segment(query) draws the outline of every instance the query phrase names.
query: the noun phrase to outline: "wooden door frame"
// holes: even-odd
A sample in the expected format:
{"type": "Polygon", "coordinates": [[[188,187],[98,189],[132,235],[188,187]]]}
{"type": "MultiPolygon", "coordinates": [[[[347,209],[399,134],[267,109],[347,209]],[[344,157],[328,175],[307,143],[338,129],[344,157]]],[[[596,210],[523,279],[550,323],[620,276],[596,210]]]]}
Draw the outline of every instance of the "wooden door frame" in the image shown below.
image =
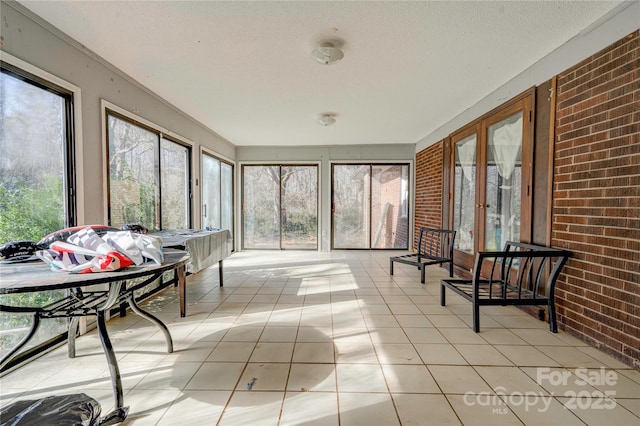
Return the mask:
{"type": "Polygon", "coordinates": [[[486,198],[486,170],[487,132],[489,127],[515,114],[519,111],[523,111],[522,168],[521,195],[521,217],[520,242],[531,242],[532,234],[532,219],[534,139],[534,133],[535,87],[532,87],[456,131],[449,136],[448,175],[448,182],[442,186],[448,188],[448,218],[449,228],[453,229],[454,224],[455,180],[455,146],[457,142],[475,133],[476,137],[476,168],[474,224],[474,255],[454,249],[454,262],[456,266],[467,271],[472,270],[476,252],[485,249],[485,211],[484,206],[486,198]]]}

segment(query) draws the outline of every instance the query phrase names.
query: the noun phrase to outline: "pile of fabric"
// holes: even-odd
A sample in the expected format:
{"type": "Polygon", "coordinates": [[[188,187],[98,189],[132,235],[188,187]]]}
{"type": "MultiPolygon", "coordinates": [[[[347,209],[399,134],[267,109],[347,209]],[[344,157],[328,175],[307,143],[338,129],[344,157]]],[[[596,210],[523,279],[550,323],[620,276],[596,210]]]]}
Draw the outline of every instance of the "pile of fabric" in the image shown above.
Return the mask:
{"type": "Polygon", "coordinates": [[[150,261],[160,265],[163,260],[162,243],[161,239],[153,236],[121,230],[107,230],[99,235],[92,227],[88,226],[70,235],[66,240],[55,240],[49,244],[49,248],[36,251],[36,256],[48,264],[52,270],[74,273],[83,273],[115,271],[133,265],[140,265],[145,262],[150,261]]]}

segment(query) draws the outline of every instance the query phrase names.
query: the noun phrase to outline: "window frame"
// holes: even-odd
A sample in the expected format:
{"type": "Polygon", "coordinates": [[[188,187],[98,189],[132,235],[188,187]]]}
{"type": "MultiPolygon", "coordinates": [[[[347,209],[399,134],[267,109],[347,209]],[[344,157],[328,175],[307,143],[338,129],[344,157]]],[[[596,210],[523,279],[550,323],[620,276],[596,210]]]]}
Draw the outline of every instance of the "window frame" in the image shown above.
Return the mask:
{"type": "MultiPolygon", "coordinates": [[[[83,180],[84,172],[83,164],[82,117],[81,89],[77,86],[29,63],[3,51],[0,61],[0,71],[18,79],[54,94],[64,98],[65,126],[64,172],[65,212],[65,227],[71,227],[84,222],[85,211],[83,206],[85,201],[83,180]]],[[[1,372],[9,371],[50,350],[66,340],[68,334],[68,330],[48,339],[34,346],[29,347],[14,355],[10,361],[4,366],[1,372]]]]}
{"type": "Polygon", "coordinates": [[[78,179],[78,176],[83,176],[82,157],[81,106],[81,92],[80,88],[9,54],[3,52],[0,62],[0,71],[29,84],[33,85],[63,98],[65,102],[65,132],[64,169],[65,209],[65,226],[70,227],[83,222],[84,216],[82,179],[78,179]]]}

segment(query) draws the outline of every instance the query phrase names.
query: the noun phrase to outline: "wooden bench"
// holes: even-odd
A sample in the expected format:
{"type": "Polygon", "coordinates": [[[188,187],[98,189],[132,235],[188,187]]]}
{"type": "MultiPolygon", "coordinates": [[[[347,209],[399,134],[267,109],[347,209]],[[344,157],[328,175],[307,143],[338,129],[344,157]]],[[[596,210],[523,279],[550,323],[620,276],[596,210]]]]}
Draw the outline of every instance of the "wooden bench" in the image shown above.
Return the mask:
{"type": "Polygon", "coordinates": [[[441,305],[445,306],[445,289],[448,288],[473,304],[473,330],[479,333],[479,308],[483,305],[498,305],[502,306],[511,305],[548,305],[549,327],[552,332],[557,333],[557,328],[554,295],[555,284],[562,268],[571,255],[569,251],[516,242],[507,242],[503,251],[495,252],[481,252],[477,253],[471,279],[442,279],[441,284],[441,305]],[[551,268],[547,279],[548,266],[551,268]],[[545,294],[541,295],[542,290],[545,294]]]}
{"type": "Polygon", "coordinates": [[[421,271],[421,283],[425,284],[425,267],[431,265],[449,263],[449,276],[453,278],[453,249],[456,231],[424,227],[419,230],[418,249],[416,253],[390,257],[390,275],[394,274],[394,262],[398,262],[415,266],[421,271]]]}

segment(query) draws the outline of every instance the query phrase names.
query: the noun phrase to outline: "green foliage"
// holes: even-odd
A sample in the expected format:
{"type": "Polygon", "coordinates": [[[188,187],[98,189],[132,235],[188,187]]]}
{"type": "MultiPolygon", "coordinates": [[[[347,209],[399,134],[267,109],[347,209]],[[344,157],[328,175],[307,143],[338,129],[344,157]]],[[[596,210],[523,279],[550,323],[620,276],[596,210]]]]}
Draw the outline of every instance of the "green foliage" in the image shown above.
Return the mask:
{"type": "Polygon", "coordinates": [[[135,203],[129,202],[125,200],[120,200],[119,203],[122,207],[124,215],[124,222],[140,224],[151,230],[156,229],[156,206],[155,187],[153,184],[143,183],[138,183],[139,189],[139,202],[135,203]]]}
{"type": "MultiPolygon", "coordinates": [[[[65,227],[63,199],[64,201],[62,177],[44,176],[41,186],[34,186],[33,182],[26,182],[15,184],[10,189],[5,182],[0,183],[0,243],[12,241],[25,240],[37,241],[47,234],[65,227]]],[[[21,294],[0,295],[0,303],[5,305],[18,306],[41,307],[51,303],[64,296],[65,291],[52,291],[21,294]]],[[[0,330],[5,331],[30,327],[32,320],[32,315],[1,313],[0,318],[0,330]]],[[[0,351],[6,351],[13,347],[27,331],[0,334],[0,351]]],[[[54,327],[61,321],[44,321],[41,328],[54,327]]]]}
{"type": "Polygon", "coordinates": [[[288,215],[286,222],[282,223],[283,232],[289,234],[294,234],[302,236],[310,235],[314,237],[317,233],[317,216],[312,212],[297,211],[297,212],[288,215]]]}
{"type": "Polygon", "coordinates": [[[0,183],[0,228],[0,243],[11,241],[24,240],[37,241],[45,235],[65,227],[64,214],[64,198],[62,178],[55,176],[44,176],[42,185],[35,187],[29,183],[21,183],[12,188],[8,188],[4,183],[0,183]]]}

